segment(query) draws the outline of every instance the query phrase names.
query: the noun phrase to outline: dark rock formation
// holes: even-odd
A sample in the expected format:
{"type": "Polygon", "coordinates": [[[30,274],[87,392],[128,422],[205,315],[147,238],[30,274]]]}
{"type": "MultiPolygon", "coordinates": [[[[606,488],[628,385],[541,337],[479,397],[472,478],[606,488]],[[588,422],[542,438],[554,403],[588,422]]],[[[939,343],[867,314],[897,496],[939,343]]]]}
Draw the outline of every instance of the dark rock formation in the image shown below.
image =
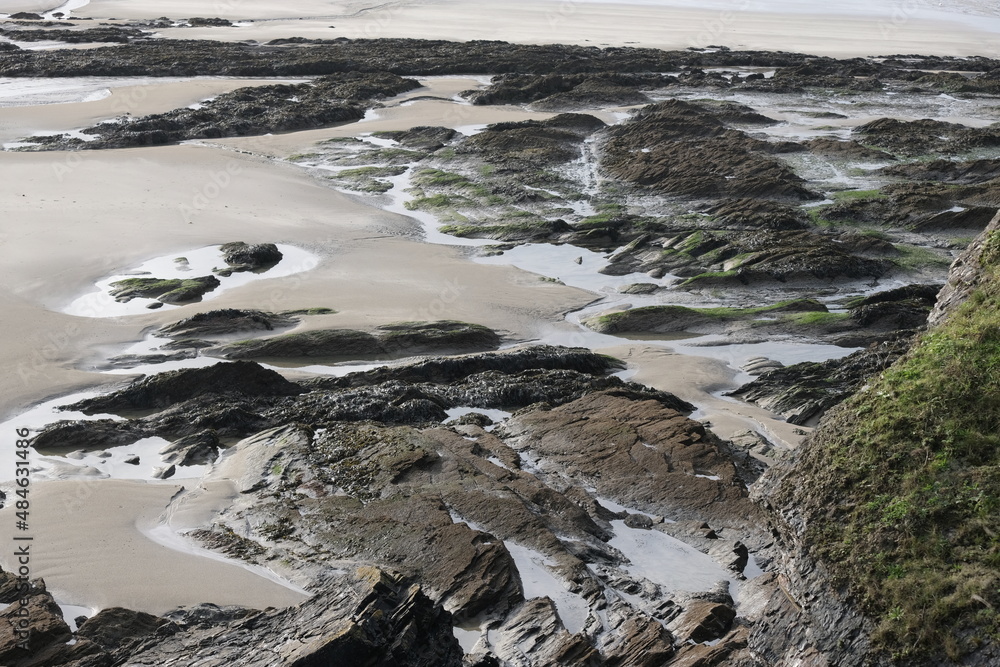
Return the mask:
{"type": "Polygon", "coordinates": [[[159,452],[164,462],[181,466],[202,465],[214,462],[218,456],[220,444],[217,432],[213,430],[205,430],[178,439],[162,448],[159,452]]]}
{"type": "Polygon", "coordinates": [[[713,203],[700,210],[716,219],[727,228],[734,229],[801,230],[806,228],[808,223],[800,208],[774,201],[748,198],[726,199],[713,203]]]}
{"type": "Polygon", "coordinates": [[[804,143],[811,152],[841,159],[872,162],[894,161],[896,159],[892,154],[862,145],[855,141],[843,141],[825,138],[817,138],[804,143]]]}
{"type": "Polygon", "coordinates": [[[701,333],[715,332],[725,329],[729,323],[750,320],[762,315],[789,313],[827,312],[827,307],[813,299],[800,299],[764,307],[748,309],[696,309],[679,306],[646,306],[592,317],[583,321],[587,326],[602,333],[639,332],[666,333],[686,331],[701,333]]]}
{"type": "Polygon", "coordinates": [[[374,133],[378,137],[392,140],[407,148],[429,152],[434,151],[442,147],[456,136],[456,131],[450,128],[441,127],[416,126],[404,131],[385,131],[374,133]]]}
{"type": "Polygon", "coordinates": [[[123,117],[116,123],[104,123],[82,131],[100,138],[88,142],[63,136],[35,137],[30,141],[42,144],[42,148],[75,149],[93,149],[165,144],[190,139],[209,139],[227,136],[243,136],[315,128],[340,122],[359,120],[376,99],[407,91],[420,86],[416,81],[385,73],[364,74],[350,72],[318,78],[307,84],[280,84],[244,88],[220,95],[196,108],[187,107],[140,118],[123,117]]]}
{"type": "Polygon", "coordinates": [[[966,161],[958,161],[947,159],[925,161],[893,165],[879,170],[884,174],[900,177],[910,180],[915,180],[966,185],[982,183],[1000,178],[1000,159],[982,159],[966,161]]]}
{"type": "Polygon", "coordinates": [[[356,664],[377,667],[461,667],[463,654],[452,633],[451,615],[429,600],[419,586],[409,584],[398,576],[370,567],[363,567],[330,581],[328,587],[297,607],[262,611],[215,608],[214,614],[196,610],[171,615],[184,623],[118,608],[105,609],[84,623],[74,638],[51,597],[43,591],[32,596],[31,650],[25,653],[13,645],[8,622],[0,630],[0,660],[12,667],[104,667],[115,664],[156,665],[182,661],[186,664],[208,660],[248,666],[356,664]]]}
{"type": "Polygon", "coordinates": [[[628,122],[608,130],[601,158],[602,167],[617,178],[639,185],[651,187],[671,195],[702,199],[733,197],[806,200],[819,197],[804,187],[803,181],[782,163],[768,156],[772,153],[802,150],[799,144],[776,144],[754,139],[742,132],[730,129],[708,109],[686,102],[671,100],[644,108],[628,122]]]}
{"type": "Polygon", "coordinates": [[[151,434],[132,422],[107,419],[93,420],[59,421],[45,427],[32,441],[32,446],[38,451],[43,453],[58,452],[63,453],[76,450],[97,450],[122,445],[130,444],[151,434]]]}
{"type": "Polygon", "coordinates": [[[135,298],[157,298],[161,303],[177,304],[195,302],[200,301],[204,294],[212,291],[221,284],[215,276],[208,276],[186,279],[130,278],[112,283],[110,295],[120,302],[128,302],[135,298]]]}
{"type": "Polygon", "coordinates": [[[230,268],[217,271],[220,275],[228,275],[234,272],[262,272],[272,267],[281,261],[283,255],[274,243],[256,244],[247,244],[243,242],[231,242],[223,245],[219,248],[223,253],[225,261],[230,268]]]}
{"type": "Polygon", "coordinates": [[[933,153],[953,154],[979,148],[988,148],[1000,145],[1000,127],[975,128],[954,123],[928,119],[912,121],[903,121],[891,118],[882,118],[862,125],[854,129],[864,143],[884,149],[899,155],[913,157],[933,153]]]}
{"type": "Polygon", "coordinates": [[[139,29],[116,26],[101,26],[96,28],[78,29],[52,29],[8,30],[0,29],[0,34],[12,40],[29,42],[40,41],[58,41],[75,44],[98,43],[113,43],[126,44],[134,40],[149,38],[151,34],[139,29]]]}
{"type": "MultiPolygon", "coordinates": [[[[612,276],[659,270],[688,278],[687,285],[727,284],[736,285],[763,282],[782,283],[869,278],[881,277],[893,267],[893,262],[888,259],[867,256],[866,247],[853,247],[860,239],[846,235],[834,237],[809,231],[784,231],[761,230],[750,232],[722,232],[698,230],[664,237],[653,242],[647,238],[640,238],[611,257],[610,264],[601,271],[612,276]]],[[[881,252],[896,252],[891,247],[881,252]]]]}
{"type": "Polygon", "coordinates": [[[163,408],[207,394],[228,394],[245,397],[268,396],[295,396],[303,391],[299,386],[286,380],[276,372],[264,368],[253,362],[238,361],[230,363],[221,363],[209,367],[170,371],[136,381],[124,389],[73,404],[65,409],[78,410],[88,413],[129,411],[163,408]]]}
{"type": "Polygon", "coordinates": [[[466,138],[459,145],[459,150],[474,153],[486,162],[519,171],[534,171],[538,166],[569,162],[580,157],[580,145],[585,136],[604,127],[604,123],[595,117],[585,114],[562,114],[543,121],[527,121],[492,124],[484,131],[466,138]]]}
{"type": "Polygon", "coordinates": [[[155,332],[157,336],[173,338],[229,335],[250,331],[271,331],[277,328],[291,327],[299,322],[297,318],[284,314],[269,313],[253,310],[224,309],[200,313],[160,328],[155,332]]]}
{"type": "Polygon", "coordinates": [[[814,426],[825,412],[851,395],[870,378],[890,366],[907,350],[910,344],[909,339],[904,338],[896,341],[878,343],[840,359],[823,362],[804,362],[764,373],[754,380],[727,394],[754,403],[785,417],[789,423],[814,426]]]}
{"type": "Polygon", "coordinates": [[[458,353],[489,350],[500,346],[500,336],[484,326],[452,321],[410,322],[385,325],[376,329],[374,333],[343,329],[328,329],[286,334],[280,336],[240,341],[222,346],[217,352],[230,359],[291,358],[354,358],[407,356],[432,353],[458,353]]]}

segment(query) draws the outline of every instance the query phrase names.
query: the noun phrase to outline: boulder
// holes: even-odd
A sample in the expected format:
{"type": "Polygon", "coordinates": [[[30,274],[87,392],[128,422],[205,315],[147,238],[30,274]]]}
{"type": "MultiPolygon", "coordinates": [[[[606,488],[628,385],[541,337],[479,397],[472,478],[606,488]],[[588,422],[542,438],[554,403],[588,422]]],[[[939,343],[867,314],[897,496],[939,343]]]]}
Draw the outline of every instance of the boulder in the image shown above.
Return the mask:
{"type": "Polygon", "coordinates": [[[228,269],[216,270],[221,275],[228,275],[234,272],[263,272],[280,262],[283,256],[274,243],[256,244],[249,244],[242,242],[231,242],[220,246],[225,262],[229,265],[228,269]]]}

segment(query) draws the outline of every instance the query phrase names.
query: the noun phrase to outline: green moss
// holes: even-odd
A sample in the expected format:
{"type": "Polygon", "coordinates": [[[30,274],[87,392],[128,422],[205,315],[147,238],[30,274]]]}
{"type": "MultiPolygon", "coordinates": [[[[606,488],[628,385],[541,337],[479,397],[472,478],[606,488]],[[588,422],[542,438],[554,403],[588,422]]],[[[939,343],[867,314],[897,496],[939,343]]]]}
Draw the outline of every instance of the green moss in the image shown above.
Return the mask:
{"type": "Polygon", "coordinates": [[[810,312],[789,314],[785,316],[786,320],[797,325],[806,326],[824,326],[842,322],[850,318],[850,313],[810,312]]]}
{"type": "Polygon", "coordinates": [[[866,200],[887,199],[886,195],[881,194],[879,190],[849,190],[832,193],[832,197],[835,201],[840,202],[860,200],[866,200]]]}
{"type": "Polygon", "coordinates": [[[766,306],[749,308],[719,307],[711,308],[691,308],[673,305],[665,306],[646,306],[607,314],[596,318],[596,322],[605,330],[628,331],[628,322],[640,320],[649,315],[665,317],[674,317],[695,316],[700,318],[730,321],[747,319],[764,314],[783,312],[790,313],[787,317],[832,315],[825,311],[825,306],[812,299],[793,299],[766,306]]]}
{"type": "Polygon", "coordinates": [[[438,194],[424,197],[419,197],[405,203],[404,205],[407,210],[420,210],[442,208],[453,206],[457,202],[458,198],[443,194],[438,194]]]}
{"type": "Polygon", "coordinates": [[[528,238],[548,236],[552,231],[548,223],[539,219],[535,222],[525,222],[495,225],[450,224],[441,226],[438,230],[445,234],[465,238],[487,238],[501,240],[522,240],[528,238]]]}
{"type": "Polygon", "coordinates": [[[413,183],[425,187],[429,186],[442,187],[466,187],[474,185],[467,178],[459,174],[433,169],[423,169],[414,174],[413,183]]]}
{"type": "Polygon", "coordinates": [[[691,286],[701,282],[721,280],[735,277],[737,273],[734,269],[727,271],[714,271],[702,273],[687,279],[679,285],[682,286],[691,286]]]}
{"type": "Polygon", "coordinates": [[[805,541],[830,568],[839,583],[849,588],[878,626],[872,641],[901,664],[938,664],[955,661],[976,647],[977,637],[1000,640],[1000,457],[1000,268],[997,264],[1000,239],[995,235],[985,255],[987,264],[981,286],[944,324],[923,335],[912,351],[842,406],[835,420],[807,450],[794,484],[800,488],[808,483],[818,518],[810,522],[805,541]]]}
{"type": "Polygon", "coordinates": [[[901,254],[893,260],[899,267],[910,270],[935,267],[941,268],[948,267],[951,263],[951,258],[943,256],[928,248],[904,244],[898,244],[894,246],[901,254]]]}
{"type": "Polygon", "coordinates": [[[349,179],[398,176],[406,171],[406,167],[397,165],[395,166],[368,166],[342,170],[335,175],[336,178],[349,179]]]}

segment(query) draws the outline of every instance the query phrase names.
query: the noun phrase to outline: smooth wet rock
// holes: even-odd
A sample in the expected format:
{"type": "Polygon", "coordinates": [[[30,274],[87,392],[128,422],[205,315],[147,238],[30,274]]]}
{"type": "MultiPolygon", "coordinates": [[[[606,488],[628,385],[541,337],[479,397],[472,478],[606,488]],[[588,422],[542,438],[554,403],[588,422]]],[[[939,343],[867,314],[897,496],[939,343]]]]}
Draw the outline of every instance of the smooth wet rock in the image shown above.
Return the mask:
{"type": "Polygon", "coordinates": [[[81,624],[77,632],[77,636],[89,639],[106,651],[113,651],[121,649],[125,651],[140,644],[144,641],[156,637],[163,637],[177,632],[178,628],[169,620],[148,614],[119,607],[112,607],[101,610],[81,624]]]}
{"type": "Polygon", "coordinates": [[[500,336],[484,326],[452,321],[433,322],[407,322],[381,326],[371,333],[347,329],[326,329],[287,334],[281,336],[240,341],[222,346],[218,352],[229,359],[275,358],[363,358],[379,356],[403,356],[432,353],[460,353],[494,349],[500,345],[500,336]]]}
{"type": "Polygon", "coordinates": [[[230,363],[221,363],[208,367],[170,371],[137,380],[124,389],[109,394],[78,402],[68,408],[89,413],[151,409],[162,408],[208,394],[231,394],[244,397],[261,396],[293,396],[303,392],[299,386],[286,380],[279,374],[253,362],[239,361],[230,363]]]}
{"type": "Polygon", "coordinates": [[[254,244],[249,244],[242,242],[230,242],[219,247],[229,268],[219,272],[262,272],[281,262],[283,255],[274,243],[254,244]]]}
{"type": "Polygon", "coordinates": [[[173,476],[176,472],[176,466],[172,464],[164,467],[154,467],[151,476],[155,479],[167,479],[173,476]]]}
{"type": "Polygon", "coordinates": [[[165,304],[179,304],[200,301],[205,294],[214,290],[221,284],[215,276],[203,276],[194,278],[186,279],[130,278],[111,283],[111,290],[110,295],[117,301],[126,303],[135,298],[154,298],[165,304]]]}
{"type": "Polygon", "coordinates": [[[289,327],[298,323],[299,319],[289,316],[256,310],[234,309],[224,309],[203,312],[162,327],[154,333],[158,336],[176,339],[192,337],[217,336],[252,331],[271,331],[277,328],[289,327]]]}
{"type": "Polygon", "coordinates": [[[214,462],[218,456],[220,445],[217,432],[213,430],[205,430],[188,436],[183,437],[163,447],[160,451],[161,457],[164,462],[181,466],[202,465],[214,462]]]}
{"type": "Polygon", "coordinates": [[[149,431],[134,422],[108,419],[92,420],[58,421],[45,427],[32,441],[32,446],[38,451],[55,453],[76,450],[98,450],[109,447],[131,444],[150,435],[149,431]]]}

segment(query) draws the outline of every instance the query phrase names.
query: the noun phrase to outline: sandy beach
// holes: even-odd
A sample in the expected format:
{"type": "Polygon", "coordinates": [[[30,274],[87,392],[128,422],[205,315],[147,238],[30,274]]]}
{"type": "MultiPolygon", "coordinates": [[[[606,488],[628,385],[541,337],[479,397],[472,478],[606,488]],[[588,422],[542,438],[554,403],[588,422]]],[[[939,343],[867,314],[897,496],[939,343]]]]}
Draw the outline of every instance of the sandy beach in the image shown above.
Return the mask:
{"type": "MultiPolygon", "coordinates": [[[[995,56],[998,52],[996,35],[1000,27],[1000,18],[979,14],[959,15],[929,12],[914,3],[850,3],[834,6],[821,3],[733,2],[709,4],[682,2],[653,3],[504,0],[487,4],[453,0],[390,3],[373,7],[358,3],[297,2],[294,9],[263,2],[233,0],[216,4],[213,14],[236,20],[254,20],[237,28],[183,28],[163,30],[165,38],[203,38],[231,41],[254,39],[263,41],[292,36],[315,38],[385,38],[396,37],[464,40],[501,40],[526,43],[570,42],[600,46],[641,46],[671,49],[717,45],[746,50],[781,50],[840,57],[910,53],[995,56]]],[[[95,18],[125,16],[150,19],[162,16],[196,16],[206,14],[205,6],[195,2],[152,3],[123,0],[95,0],[74,13],[95,18]]],[[[974,3],[949,3],[949,7],[974,7],[974,3]]]]}

